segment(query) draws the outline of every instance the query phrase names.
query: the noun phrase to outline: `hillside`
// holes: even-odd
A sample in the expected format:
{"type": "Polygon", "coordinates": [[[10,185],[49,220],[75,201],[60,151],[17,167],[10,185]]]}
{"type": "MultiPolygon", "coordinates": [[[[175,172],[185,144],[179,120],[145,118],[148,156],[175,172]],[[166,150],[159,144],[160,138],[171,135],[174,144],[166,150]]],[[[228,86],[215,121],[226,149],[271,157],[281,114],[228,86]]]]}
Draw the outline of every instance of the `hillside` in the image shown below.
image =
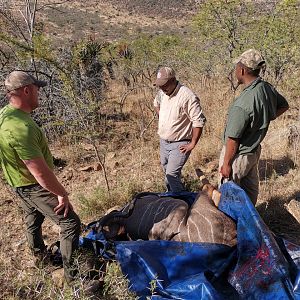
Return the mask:
{"type": "MultiPolygon", "coordinates": [[[[140,34],[178,33],[184,34],[191,18],[197,12],[197,4],[193,1],[189,0],[185,1],[176,0],[158,1],[149,0],[145,1],[116,1],[112,0],[108,1],[96,1],[92,0],[86,1],[80,1],[76,0],[67,2],[55,9],[49,7],[45,7],[42,12],[42,17],[47,25],[47,30],[49,34],[63,40],[67,38],[74,40],[90,35],[100,39],[104,39],[110,41],[127,38],[131,39],[140,34]]],[[[49,4],[49,1],[44,2],[49,4]]]]}

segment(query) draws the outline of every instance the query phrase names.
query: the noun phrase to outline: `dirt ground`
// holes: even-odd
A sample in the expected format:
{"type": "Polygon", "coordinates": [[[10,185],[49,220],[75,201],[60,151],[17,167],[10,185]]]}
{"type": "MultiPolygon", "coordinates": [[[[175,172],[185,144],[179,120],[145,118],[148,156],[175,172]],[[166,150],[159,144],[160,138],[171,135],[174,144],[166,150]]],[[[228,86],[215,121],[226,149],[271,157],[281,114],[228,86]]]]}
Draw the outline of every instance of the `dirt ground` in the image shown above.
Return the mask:
{"type": "MultiPolygon", "coordinates": [[[[288,206],[291,201],[300,201],[300,170],[294,165],[293,156],[300,153],[293,153],[293,148],[287,148],[287,140],[286,127],[282,127],[282,137],[278,132],[278,126],[272,128],[263,144],[263,151],[259,167],[260,175],[260,195],[256,208],[265,222],[273,232],[295,243],[300,244],[300,221],[295,218],[297,211],[288,210],[288,206]]],[[[18,207],[18,200],[1,180],[0,211],[1,229],[0,234],[0,273],[3,281],[0,287],[0,293],[4,298],[8,291],[7,286],[11,286],[14,279],[15,293],[24,287],[20,286],[20,282],[27,280],[37,272],[28,250],[25,237],[21,211],[18,207]],[[14,275],[8,277],[4,274],[14,275]]],[[[135,141],[107,154],[107,170],[112,188],[117,188],[127,182],[140,182],[140,188],[145,191],[161,191],[163,178],[159,164],[158,149],[158,144],[154,137],[147,142],[135,141]]],[[[94,161],[90,159],[91,153],[89,145],[82,145],[75,151],[70,151],[70,146],[52,145],[52,150],[55,157],[60,159],[60,163],[55,171],[61,181],[71,193],[71,198],[77,211],[82,215],[82,221],[86,224],[95,218],[103,215],[103,211],[99,211],[96,215],[85,215],[81,209],[78,195],[82,193],[89,198],[98,186],[104,186],[104,180],[102,171],[83,171],[84,167],[91,165],[94,161]]],[[[185,180],[192,181],[197,181],[194,171],[194,167],[199,167],[204,171],[212,182],[216,182],[217,172],[217,157],[206,162],[199,163],[198,155],[201,150],[199,146],[194,152],[184,171],[185,180]]],[[[43,228],[45,242],[49,245],[58,239],[59,230],[57,226],[46,221],[43,228]]],[[[116,205],[112,201],[111,206],[116,205]]],[[[196,188],[197,184],[192,187],[196,188]]]]}

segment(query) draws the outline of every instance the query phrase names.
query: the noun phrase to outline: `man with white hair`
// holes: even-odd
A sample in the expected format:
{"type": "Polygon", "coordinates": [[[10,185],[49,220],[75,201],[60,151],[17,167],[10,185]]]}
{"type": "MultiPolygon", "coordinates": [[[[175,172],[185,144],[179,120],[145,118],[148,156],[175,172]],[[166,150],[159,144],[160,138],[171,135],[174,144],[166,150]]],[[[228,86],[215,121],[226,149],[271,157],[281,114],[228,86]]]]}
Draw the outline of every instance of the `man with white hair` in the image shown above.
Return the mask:
{"type": "Polygon", "coordinates": [[[185,189],[181,181],[181,171],[191,152],[196,145],[201,135],[206,119],[202,111],[199,98],[188,88],[177,81],[174,70],[169,67],[161,67],[158,71],[156,80],[154,85],[158,87],[160,91],[154,100],[154,106],[159,115],[158,133],[160,137],[160,159],[165,175],[165,179],[168,191],[177,192],[185,191],[185,189]]]}
{"type": "Polygon", "coordinates": [[[233,62],[236,64],[235,73],[239,84],[243,84],[245,87],[241,93],[230,106],[223,138],[224,145],[221,152],[219,164],[220,170],[220,184],[223,178],[231,179],[245,190],[254,205],[257,201],[259,185],[258,165],[261,149],[260,145],[268,130],[270,122],[285,112],[289,107],[288,103],[284,97],[276,91],[272,85],[261,79],[259,75],[261,70],[265,65],[265,61],[260,52],[254,49],[249,49],[233,62]]]}
{"type": "Polygon", "coordinates": [[[5,85],[9,104],[0,110],[0,150],[1,164],[5,179],[21,199],[21,206],[23,211],[29,246],[34,256],[43,260],[47,253],[42,234],[42,224],[46,216],[60,227],[60,249],[63,261],[65,277],[68,283],[73,280],[77,272],[73,264],[73,253],[78,247],[80,228],[80,219],[74,211],[68,197],[68,193],[58,180],[53,172],[53,159],[45,137],[42,131],[30,116],[31,112],[38,107],[39,88],[44,87],[46,82],[38,80],[24,71],[12,71],[5,80],[5,85]]]}

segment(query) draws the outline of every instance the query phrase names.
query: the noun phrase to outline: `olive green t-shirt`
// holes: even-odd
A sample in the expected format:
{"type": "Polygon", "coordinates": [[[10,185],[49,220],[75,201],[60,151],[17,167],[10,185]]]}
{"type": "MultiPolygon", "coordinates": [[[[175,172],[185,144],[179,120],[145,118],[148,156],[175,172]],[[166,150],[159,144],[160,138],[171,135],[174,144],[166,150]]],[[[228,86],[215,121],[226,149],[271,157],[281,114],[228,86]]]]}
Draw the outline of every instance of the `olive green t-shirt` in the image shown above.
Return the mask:
{"type": "Polygon", "coordinates": [[[239,146],[238,153],[241,154],[253,153],[257,148],[264,138],[267,132],[270,121],[275,119],[278,108],[288,107],[288,104],[285,98],[277,92],[273,86],[267,82],[263,81],[261,78],[257,78],[252,84],[243,90],[239,97],[237,97],[231,105],[228,112],[227,122],[224,133],[223,139],[224,145],[228,137],[235,138],[239,138],[240,143],[239,146]]]}
{"type": "Polygon", "coordinates": [[[14,187],[26,186],[37,183],[36,179],[31,174],[26,167],[22,160],[27,160],[37,158],[44,158],[49,168],[53,169],[53,159],[47,143],[47,141],[42,131],[33,120],[29,114],[21,110],[15,108],[10,105],[8,105],[0,110],[0,152],[1,164],[5,178],[9,184],[14,187]]]}

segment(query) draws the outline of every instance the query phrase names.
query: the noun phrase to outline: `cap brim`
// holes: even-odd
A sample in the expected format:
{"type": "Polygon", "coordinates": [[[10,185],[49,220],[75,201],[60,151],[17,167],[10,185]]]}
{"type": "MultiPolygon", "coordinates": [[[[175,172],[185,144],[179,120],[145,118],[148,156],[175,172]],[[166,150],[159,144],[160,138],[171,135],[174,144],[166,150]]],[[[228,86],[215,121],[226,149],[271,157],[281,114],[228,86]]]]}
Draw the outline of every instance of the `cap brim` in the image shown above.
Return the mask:
{"type": "Polygon", "coordinates": [[[155,84],[154,82],[154,86],[158,86],[159,87],[165,85],[171,78],[167,79],[156,79],[155,84]]]}
{"type": "Polygon", "coordinates": [[[36,80],[33,84],[39,87],[43,87],[47,86],[47,82],[46,81],[36,80]]]}
{"type": "Polygon", "coordinates": [[[256,69],[262,69],[266,64],[265,60],[263,60],[260,62],[259,63],[256,69]]]}

